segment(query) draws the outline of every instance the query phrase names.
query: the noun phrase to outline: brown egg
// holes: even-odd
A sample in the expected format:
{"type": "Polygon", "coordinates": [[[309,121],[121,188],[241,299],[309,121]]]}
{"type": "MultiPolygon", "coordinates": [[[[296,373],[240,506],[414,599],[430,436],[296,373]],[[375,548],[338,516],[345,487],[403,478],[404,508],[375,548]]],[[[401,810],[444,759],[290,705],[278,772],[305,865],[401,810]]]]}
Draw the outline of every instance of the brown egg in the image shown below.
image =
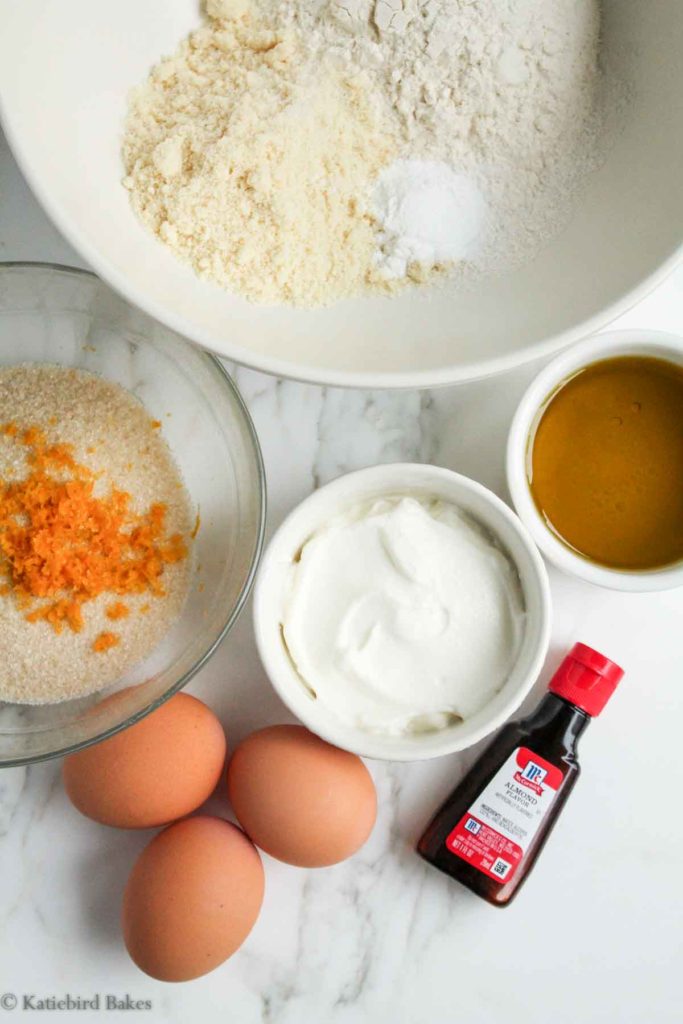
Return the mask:
{"type": "Polygon", "coordinates": [[[255,732],[238,745],[230,762],[227,780],[229,796],[237,818],[255,844],[277,859],[302,867],[327,866],[346,859],[362,846],[370,834],[376,818],[376,793],[371,776],[359,757],[330,745],[301,726],[278,725],[255,732]]]}
{"type": "Polygon", "coordinates": [[[186,981],[208,973],[232,955],[245,940],[256,921],[263,900],[264,874],[259,853],[239,828],[216,817],[198,816],[175,823],[156,836],[143,851],[134,865],[124,893],[122,921],[124,940],[130,956],[140,969],[152,977],[164,981],[186,981]]]}
{"type": "Polygon", "coordinates": [[[75,807],[85,815],[101,823],[122,828],[146,828],[168,823],[188,814],[201,805],[213,791],[223,769],[226,751],[225,735],[218,719],[204,703],[187,694],[177,694],[135,725],[98,744],[66,757],[63,764],[63,776],[66,792],[75,807]]]}

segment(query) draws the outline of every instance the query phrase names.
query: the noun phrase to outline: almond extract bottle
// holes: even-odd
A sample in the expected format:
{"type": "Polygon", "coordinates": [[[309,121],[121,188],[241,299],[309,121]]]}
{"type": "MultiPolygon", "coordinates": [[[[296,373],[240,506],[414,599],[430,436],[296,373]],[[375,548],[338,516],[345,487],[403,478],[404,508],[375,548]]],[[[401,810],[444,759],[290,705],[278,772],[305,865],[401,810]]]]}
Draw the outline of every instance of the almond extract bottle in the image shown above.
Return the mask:
{"type": "Polygon", "coordinates": [[[531,715],[505,726],[439,810],[418,842],[418,852],[423,858],[495,906],[504,907],[513,899],[538,857],[580,773],[576,744],[592,718],[600,713],[623,676],[622,668],[585,644],[576,643],[551,680],[548,692],[531,715]]]}

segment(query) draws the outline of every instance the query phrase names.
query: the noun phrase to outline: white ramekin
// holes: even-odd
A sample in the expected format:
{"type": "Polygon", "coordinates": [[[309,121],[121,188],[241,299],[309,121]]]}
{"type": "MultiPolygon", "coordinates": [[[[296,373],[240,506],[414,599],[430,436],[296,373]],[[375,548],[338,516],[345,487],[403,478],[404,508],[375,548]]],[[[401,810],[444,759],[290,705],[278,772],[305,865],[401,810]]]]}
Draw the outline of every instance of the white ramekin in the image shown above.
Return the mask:
{"type": "Polygon", "coordinates": [[[517,709],[541,670],[548,647],[552,606],[546,569],[537,550],[519,519],[498,497],[478,483],[447,469],[421,464],[393,464],[373,467],[343,476],[313,493],[288,516],[272,539],[264,555],[255,586],[254,619],[256,638],[261,660],[276,691],[292,712],[312,731],[341,748],[372,758],[405,761],[426,759],[458,751],[472,745],[497,728],[517,709]],[[470,720],[432,733],[401,737],[379,735],[346,725],[316,701],[297,674],[284,645],[280,623],[288,571],[296,554],[312,533],[342,511],[362,501],[406,494],[420,497],[434,497],[451,502],[480,522],[498,541],[517,568],[526,606],[526,625],[520,652],[511,674],[498,694],[470,720]]]}
{"type": "Polygon", "coordinates": [[[528,465],[535,429],[548,402],[562,384],[579,370],[597,361],[622,355],[658,357],[683,366],[683,338],[672,334],[642,329],[601,333],[582,342],[552,361],[533,381],[520,402],[510,429],[507,448],[507,476],[510,493],[517,512],[536,543],[549,561],[564,572],[596,585],[615,590],[636,592],[659,591],[683,585],[683,562],[656,570],[631,572],[607,568],[586,559],[564,544],[549,527],[535,505],[528,482],[528,465]]]}

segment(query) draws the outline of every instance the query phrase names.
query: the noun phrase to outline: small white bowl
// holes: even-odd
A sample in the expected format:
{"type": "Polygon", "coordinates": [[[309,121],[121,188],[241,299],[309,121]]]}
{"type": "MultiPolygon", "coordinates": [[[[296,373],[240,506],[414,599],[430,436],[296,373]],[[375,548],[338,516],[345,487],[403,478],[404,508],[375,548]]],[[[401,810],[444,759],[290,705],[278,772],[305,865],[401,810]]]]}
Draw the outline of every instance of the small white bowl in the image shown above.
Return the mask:
{"type": "Polygon", "coordinates": [[[427,759],[465,749],[496,729],[517,709],[541,670],[548,647],[551,617],[551,601],[546,569],[537,550],[519,519],[498,497],[478,483],[447,469],[421,464],[393,464],[373,467],[343,476],[312,494],[289,515],[272,539],[263,558],[255,587],[254,616],[256,639],[261,659],[276,691],[292,712],[312,731],[338,747],[372,758],[403,761],[427,759]],[[358,503],[382,497],[403,495],[441,499],[457,506],[489,530],[517,568],[526,607],[526,625],[519,655],[510,676],[495,697],[471,719],[434,732],[400,737],[371,733],[341,722],[310,693],[295,670],[284,645],[281,629],[281,613],[289,567],[305,541],[331,518],[358,503]]]}
{"type": "Polygon", "coordinates": [[[637,592],[660,591],[683,585],[683,562],[655,570],[625,571],[605,567],[588,560],[563,543],[547,524],[534,502],[528,482],[528,460],[535,430],[546,406],[562,384],[582,368],[604,359],[623,355],[658,357],[683,366],[683,338],[663,332],[637,329],[608,332],[591,337],[555,359],[536,377],[522,398],[512,423],[507,443],[507,480],[513,503],[522,521],[547,559],[563,572],[599,586],[613,590],[637,592]]]}

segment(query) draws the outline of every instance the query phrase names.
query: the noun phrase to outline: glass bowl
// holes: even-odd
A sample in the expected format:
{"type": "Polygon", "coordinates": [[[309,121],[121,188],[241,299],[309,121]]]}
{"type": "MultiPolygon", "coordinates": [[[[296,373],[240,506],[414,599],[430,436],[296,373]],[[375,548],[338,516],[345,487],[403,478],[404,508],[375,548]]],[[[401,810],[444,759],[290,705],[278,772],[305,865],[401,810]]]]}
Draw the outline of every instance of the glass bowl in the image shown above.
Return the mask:
{"type": "Polygon", "coordinates": [[[250,416],[235,386],[219,361],[127,304],[91,273],[53,265],[0,263],[0,365],[41,361],[88,370],[130,389],[162,425],[163,433],[174,455],[201,523],[194,544],[190,590],[182,615],[152,654],[104,692],[47,706],[0,703],[0,767],[28,763],[66,754],[102,739],[135,722],[183,687],[208,659],[232,627],[249,593],[262,547],[265,518],[265,482],[261,452],[250,416]]]}

